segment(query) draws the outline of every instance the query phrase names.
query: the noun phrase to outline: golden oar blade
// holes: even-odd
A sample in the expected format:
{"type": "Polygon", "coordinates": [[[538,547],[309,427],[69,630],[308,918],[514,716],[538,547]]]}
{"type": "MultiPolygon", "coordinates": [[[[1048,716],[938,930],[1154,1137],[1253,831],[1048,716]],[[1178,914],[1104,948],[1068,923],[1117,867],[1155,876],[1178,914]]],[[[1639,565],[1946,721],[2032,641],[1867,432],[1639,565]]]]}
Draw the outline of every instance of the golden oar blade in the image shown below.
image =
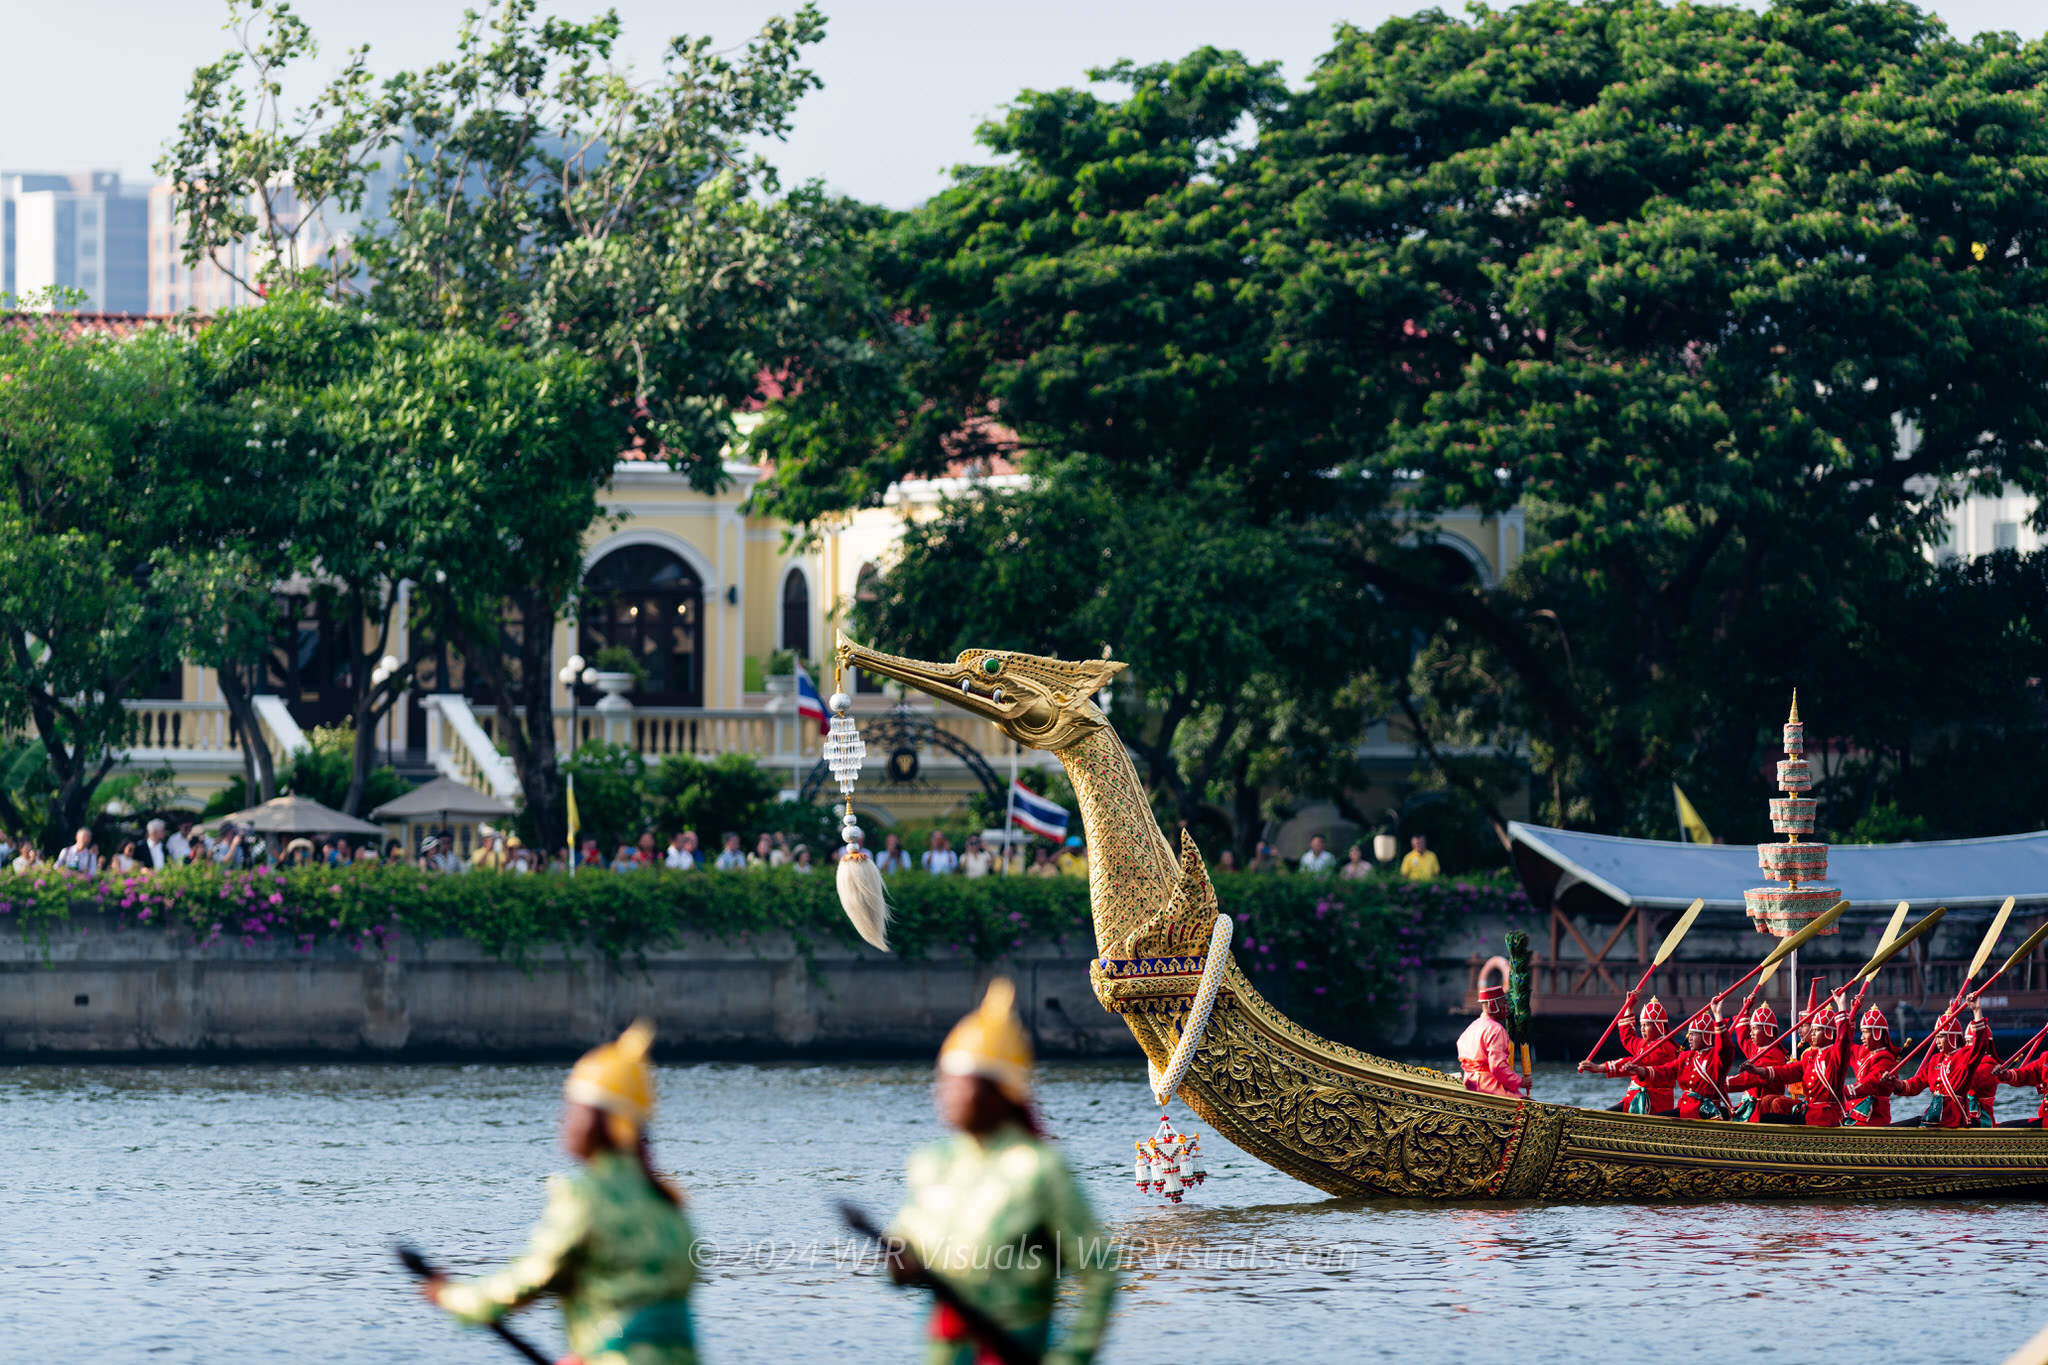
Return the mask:
{"type": "Polygon", "coordinates": [[[1909,909],[1909,901],[1902,900],[1898,904],[1878,945],[1878,951],[1882,951],[1898,938],[1909,909]]]}
{"type": "Polygon", "coordinates": [[[1754,988],[1755,993],[1760,994],[1781,968],[1785,959],[1780,958],[1771,961],[1762,969],[1754,988]]]}
{"type": "Polygon", "coordinates": [[[2026,957],[2048,937],[2048,921],[2044,923],[2028,936],[2003,964],[1996,975],[2001,975],[2026,957]]]}
{"type": "Polygon", "coordinates": [[[1794,934],[1780,941],[1764,961],[1766,966],[1782,961],[1839,920],[1848,908],[1849,902],[1845,899],[1836,903],[1794,934]]]}
{"type": "Polygon", "coordinates": [[[2016,897],[2008,896],[1995,916],[1971,963],[1965,981],[1973,980],[1986,964],[2014,909],[2016,897]]]}
{"type": "Polygon", "coordinates": [[[1671,956],[1687,932],[1702,913],[1704,906],[1704,898],[1696,898],[1662,941],[1653,959],[1653,967],[1663,965],[1671,956]]]}
{"type": "Polygon", "coordinates": [[[1905,933],[1881,948],[1872,958],[1847,984],[1852,985],[1859,981],[1871,979],[1887,962],[1929,932],[1940,922],[1947,912],[1946,907],[1937,907],[1905,933]]]}

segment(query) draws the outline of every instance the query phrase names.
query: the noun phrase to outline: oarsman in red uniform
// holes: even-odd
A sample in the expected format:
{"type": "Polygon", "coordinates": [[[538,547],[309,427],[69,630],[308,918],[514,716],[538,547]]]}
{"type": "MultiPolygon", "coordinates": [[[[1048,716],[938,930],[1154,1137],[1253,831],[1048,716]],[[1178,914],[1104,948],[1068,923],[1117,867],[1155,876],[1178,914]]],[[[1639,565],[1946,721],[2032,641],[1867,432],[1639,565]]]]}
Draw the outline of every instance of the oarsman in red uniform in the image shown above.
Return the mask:
{"type": "MultiPolygon", "coordinates": [[[[1772,1076],[1771,1069],[1788,1063],[1790,1059],[1786,1051],[1776,1044],[1777,1019],[1768,1002],[1760,1001],[1736,1016],[1734,1023],[1735,1036],[1744,1060],[1744,1069],[1755,1084],[1749,1088],[1748,1096],[1736,1102],[1734,1118],[1758,1122],[1772,1107],[1767,1101],[1784,1098],[1786,1085],[1772,1076]]],[[[1731,1090],[1743,1089],[1732,1079],[1729,1084],[1731,1090]]]]}
{"type": "Polygon", "coordinates": [[[1641,1078],[1646,1087],[1669,1086],[1676,1091],[1678,1117],[1690,1119],[1731,1119],[1735,1110],[1724,1079],[1738,1054],[1727,1021],[1721,1017],[1716,1003],[1711,1019],[1695,1015],[1688,1030],[1688,1048],[1671,1061],[1651,1066],[1632,1061],[1623,1065],[1624,1072],[1641,1078]]]}
{"type": "Polygon", "coordinates": [[[1899,1059],[1891,1044],[1888,1023],[1881,1009],[1873,1004],[1863,1016],[1860,1041],[1850,1051],[1850,1069],[1853,1077],[1849,1091],[1850,1105],[1844,1119],[1850,1126],[1885,1126],[1891,1123],[1890,1097],[1897,1087],[1897,1080],[1889,1075],[1899,1059]]]}
{"type": "Polygon", "coordinates": [[[1964,1091],[1964,1102],[1970,1117],[1965,1126],[1996,1126],[1995,1104],[1998,1085],[1997,1074],[2002,1064],[1996,1055],[1992,1029],[1988,1020],[1978,1011],[1964,1034],[1964,1050],[1971,1055],[1964,1091]]]}
{"type": "Polygon", "coordinates": [[[1901,1098],[1929,1093],[1929,1103],[1925,1112],[1894,1121],[1894,1126],[1961,1127],[1965,1111],[1961,1105],[1951,1099],[1939,1083],[1948,1071],[1952,1057],[1961,1047],[1962,1037],[1959,1022],[1951,1017],[1938,1021],[1937,1028],[1919,1065],[1912,1074],[1895,1077],[1892,1092],[1901,1098]]]}
{"type": "Polygon", "coordinates": [[[2016,1067],[2004,1067],[1998,1071],[1996,1079],[2005,1084],[2016,1086],[2034,1086],[2041,1096],[2036,1115],[2031,1118],[2006,1120],[1998,1126],[2048,1127],[2048,1052],[2042,1052],[2023,1065],[2016,1067]]]}
{"type": "Polygon", "coordinates": [[[1797,1121],[1809,1126],[1840,1127],[1847,1101],[1845,1087],[1848,1068],[1848,1042],[1833,1010],[1823,1001],[1806,1015],[1804,1030],[1807,1046],[1798,1061],[1751,1067],[1728,1082],[1732,1088],[1748,1088],[1765,1079],[1787,1082],[1796,1079],[1802,1083],[1805,1100],[1796,1102],[1784,1096],[1760,1104],[1764,1120],[1797,1121]]]}
{"type": "Polygon", "coordinates": [[[1902,1095],[1930,1094],[1929,1106],[1924,1114],[1897,1121],[1896,1126],[1972,1127],[1993,1121],[1992,1100],[1995,1096],[1997,1064],[1990,1048],[1990,1026],[1980,1013],[1972,1021],[1966,1036],[1953,1018],[1944,1021],[1919,1069],[1912,1077],[1901,1080],[1895,1093],[1902,1095]]]}
{"type": "Polygon", "coordinates": [[[1654,1068],[1677,1060],[1679,1049],[1669,1034],[1668,1015],[1660,1000],[1654,996],[1641,1008],[1639,1017],[1636,1011],[1637,993],[1632,991],[1626,996],[1618,1033],[1628,1057],[1605,1063],[1580,1062],[1578,1070],[1586,1072],[1596,1071],[1614,1078],[1628,1073],[1632,1080],[1620,1103],[1612,1106],[1612,1111],[1639,1114],[1669,1115],[1675,1112],[1672,1088],[1668,1082],[1661,1085],[1645,1082],[1628,1071],[1634,1065],[1654,1068]]]}

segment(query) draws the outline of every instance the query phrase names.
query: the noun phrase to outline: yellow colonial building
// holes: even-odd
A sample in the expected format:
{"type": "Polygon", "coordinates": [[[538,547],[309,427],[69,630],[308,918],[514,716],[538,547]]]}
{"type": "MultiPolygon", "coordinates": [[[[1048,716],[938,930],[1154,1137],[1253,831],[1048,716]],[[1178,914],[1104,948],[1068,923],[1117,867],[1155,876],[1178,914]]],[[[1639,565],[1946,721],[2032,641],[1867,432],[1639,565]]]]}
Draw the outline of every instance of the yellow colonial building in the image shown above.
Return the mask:
{"type": "MultiPolygon", "coordinates": [[[[805,661],[822,694],[831,692],[830,643],[865,578],[887,568],[906,521],[928,515],[948,497],[1017,484],[1016,474],[906,482],[891,489],[883,506],[841,517],[801,543],[778,521],[751,514],[746,504],[764,469],[735,458],[722,492],[703,494],[663,463],[625,461],[617,465],[583,553],[589,604],[578,621],[554,626],[555,664],[624,649],[639,667],[553,684],[558,744],[602,738],[632,745],[652,763],[669,754],[751,753],[801,792],[818,768],[818,728],[796,714],[792,678],[769,674],[769,656],[788,649],[805,661]]],[[[876,680],[860,678],[850,688],[870,746],[870,774],[858,804],[883,823],[954,815],[973,793],[1007,783],[1012,760],[1026,766],[1049,761],[958,710],[886,692],[876,680]]],[[[463,689],[458,663],[408,631],[403,598],[386,647],[393,659],[417,664],[416,685],[383,722],[376,741],[383,756],[414,778],[443,774],[515,802],[520,790],[511,764],[495,745],[495,714],[463,689]]],[[[314,727],[345,721],[349,713],[346,636],[362,623],[324,619],[306,584],[283,584],[284,628],[256,678],[257,709],[269,748],[281,761],[314,727]]],[[[132,703],[142,739],[124,758],[130,770],[169,766],[179,787],[198,805],[244,770],[214,672],[188,663],[161,691],[176,694],[132,703]]],[[[1453,513],[1416,529],[1445,556],[1447,574],[1494,583],[1523,553],[1520,513],[1497,519],[1453,513]]],[[[1361,740],[1375,764],[1405,775],[1413,750],[1380,726],[1361,740]]]]}

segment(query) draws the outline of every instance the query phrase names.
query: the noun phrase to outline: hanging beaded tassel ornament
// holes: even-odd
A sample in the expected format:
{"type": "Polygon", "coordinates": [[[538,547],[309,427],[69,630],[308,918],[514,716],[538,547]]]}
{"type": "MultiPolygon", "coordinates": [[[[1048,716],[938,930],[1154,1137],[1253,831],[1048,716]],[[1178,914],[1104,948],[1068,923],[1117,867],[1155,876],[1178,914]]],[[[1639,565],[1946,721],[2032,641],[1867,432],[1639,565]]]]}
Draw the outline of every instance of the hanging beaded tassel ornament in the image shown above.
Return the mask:
{"type": "Polygon", "coordinates": [[[851,698],[843,691],[843,668],[835,668],[834,693],[827,703],[832,714],[821,755],[839,786],[843,807],[840,833],[844,846],[836,874],[837,888],[843,909],[864,941],[886,952],[889,910],[883,876],[863,847],[864,835],[853,812],[852,795],[867,750],[848,711],[851,698]]]}
{"type": "Polygon", "coordinates": [[[1176,1132],[1169,1117],[1164,1114],[1154,1137],[1138,1140],[1136,1144],[1135,1183],[1140,1194],[1156,1194],[1175,1204],[1182,1202],[1186,1192],[1206,1182],[1207,1174],[1201,1155],[1198,1134],[1176,1132]]]}

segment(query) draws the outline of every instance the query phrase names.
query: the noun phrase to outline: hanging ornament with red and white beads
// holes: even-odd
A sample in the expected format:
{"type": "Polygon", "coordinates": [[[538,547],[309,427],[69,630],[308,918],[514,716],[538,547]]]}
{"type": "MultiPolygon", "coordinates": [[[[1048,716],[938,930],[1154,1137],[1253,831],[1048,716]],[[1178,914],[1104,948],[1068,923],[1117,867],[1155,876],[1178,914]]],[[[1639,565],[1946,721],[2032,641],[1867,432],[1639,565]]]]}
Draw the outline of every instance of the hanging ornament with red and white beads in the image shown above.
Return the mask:
{"type": "Polygon", "coordinates": [[[1154,1136],[1136,1141],[1135,1183],[1140,1193],[1156,1194],[1175,1204],[1181,1203],[1187,1190],[1200,1186],[1207,1178],[1200,1151],[1198,1134],[1176,1132],[1168,1115],[1162,1115],[1158,1130],[1154,1136]]]}

